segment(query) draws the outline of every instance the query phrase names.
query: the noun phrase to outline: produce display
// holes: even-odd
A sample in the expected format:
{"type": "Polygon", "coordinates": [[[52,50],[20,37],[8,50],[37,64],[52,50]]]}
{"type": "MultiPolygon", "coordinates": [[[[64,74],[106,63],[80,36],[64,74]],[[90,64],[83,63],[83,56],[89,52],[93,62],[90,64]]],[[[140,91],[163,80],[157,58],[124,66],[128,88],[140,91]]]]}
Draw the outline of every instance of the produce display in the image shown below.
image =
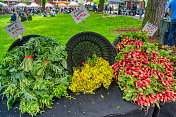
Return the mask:
{"type": "Polygon", "coordinates": [[[103,85],[107,90],[110,85],[112,81],[113,75],[113,70],[108,61],[107,61],[100,57],[93,57],[93,59],[91,59],[89,58],[85,64],[83,61],[83,67],[79,69],[78,68],[74,70],[74,71],[71,84],[69,87],[69,89],[73,92],[80,93],[78,92],[83,92],[84,94],[89,93],[94,93],[92,92],[103,85]]]}
{"type": "Polygon", "coordinates": [[[116,45],[116,46],[118,53],[116,57],[116,62],[113,66],[114,72],[114,78],[122,91],[124,92],[123,98],[128,101],[132,101],[143,107],[144,106],[151,106],[152,104],[156,104],[159,108],[159,103],[161,102],[165,102],[171,100],[171,101],[175,101],[176,97],[176,92],[175,94],[176,87],[175,82],[176,84],[175,78],[173,74],[173,71],[174,67],[172,62],[170,61],[171,57],[167,51],[163,50],[158,50],[158,48],[154,45],[156,44],[150,44],[139,39],[130,39],[127,37],[122,41],[116,45]]]}
{"type": "Polygon", "coordinates": [[[55,38],[49,37],[36,37],[31,39],[25,44],[10,51],[3,59],[3,61],[0,67],[0,87],[4,90],[3,93],[8,99],[7,103],[8,109],[12,109],[14,102],[20,102],[20,109],[22,113],[28,112],[30,114],[35,116],[39,113],[44,112],[44,107],[50,108],[54,97],[60,98],[63,96],[70,97],[67,92],[67,87],[68,89],[70,77],[65,69],[67,65],[66,61],[67,57],[67,54],[64,46],[58,43],[55,38]]]}
{"type": "MultiPolygon", "coordinates": [[[[73,98],[68,94],[67,89],[78,94],[81,92],[85,94],[93,94],[95,90],[102,86],[107,89],[108,89],[114,79],[123,93],[123,99],[134,102],[142,107],[149,107],[155,104],[159,107],[159,102],[176,101],[176,81],[174,73],[174,68],[173,57],[166,51],[158,48],[156,44],[148,43],[146,39],[148,38],[146,32],[140,32],[138,33],[133,32],[129,33],[124,33],[112,43],[116,46],[117,55],[115,59],[115,63],[111,66],[108,61],[105,60],[101,57],[97,57],[96,53],[91,52],[90,58],[85,58],[87,62],[82,62],[82,66],[76,66],[73,70],[73,76],[69,75],[67,67],[67,53],[64,46],[57,42],[55,38],[49,37],[36,37],[32,38],[26,43],[19,47],[16,47],[9,52],[7,54],[2,60],[2,64],[0,64],[0,91],[8,98],[7,103],[8,109],[12,109],[14,102],[20,102],[20,109],[22,113],[26,112],[33,116],[43,112],[45,107],[52,108],[51,106],[55,97],[60,99],[64,96],[69,98],[73,98]]],[[[114,57],[113,54],[109,57],[110,53],[105,55],[109,58],[114,57]]],[[[102,43],[103,48],[107,46],[102,43]]],[[[77,48],[76,52],[81,51],[77,48]]],[[[69,45],[73,46],[72,43],[69,45]]],[[[87,47],[85,42],[85,47],[87,47]]]]}
{"type": "Polygon", "coordinates": [[[146,32],[145,31],[143,32],[128,32],[130,33],[123,32],[119,37],[119,38],[118,42],[122,42],[127,36],[129,39],[139,39],[143,42],[147,42],[148,37],[149,38],[146,32]]]}

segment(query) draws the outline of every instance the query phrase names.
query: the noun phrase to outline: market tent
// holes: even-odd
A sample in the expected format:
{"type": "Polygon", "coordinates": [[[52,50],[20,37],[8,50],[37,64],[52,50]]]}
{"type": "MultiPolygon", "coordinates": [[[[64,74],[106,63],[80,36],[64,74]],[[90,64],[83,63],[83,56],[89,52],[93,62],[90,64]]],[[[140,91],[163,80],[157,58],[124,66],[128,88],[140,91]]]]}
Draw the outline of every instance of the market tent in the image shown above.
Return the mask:
{"type": "Polygon", "coordinates": [[[107,0],[109,1],[105,1],[110,4],[111,4],[124,3],[126,3],[120,0],[107,0]]]}
{"type": "Polygon", "coordinates": [[[86,2],[86,4],[91,4],[91,2],[86,2]]]}
{"type": "MultiPolygon", "coordinates": [[[[113,6],[113,4],[126,3],[124,1],[118,0],[110,0],[106,1],[108,4],[112,4],[112,8],[113,6]]],[[[113,12],[114,14],[114,10],[113,8],[113,12]]]]}
{"type": "Polygon", "coordinates": [[[0,6],[7,7],[8,5],[4,3],[0,2],[0,6]]]}
{"type": "Polygon", "coordinates": [[[33,3],[28,6],[29,7],[39,7],[39,5],[35,3],[33,3]]]}
{"type": "Polygon", "coordinates": [[[27,7],[29,6],[23,3],[19,3],[19,4],[13,6],[18,7],[27,7]]]}
{"type": "Polygon", "coordinates": [[[67,5],[71,7],[72,6],[76,7],[74,6],[79,6],[79,4],[73,1],[71,2],[69,2],[71,3],[67,5]]]}
{"type": "Polygon", "coordinates": [[[80,1],[76,2],[79,4],[77,5],[82,5],[84,3],[82,2],[78,2],[80,1]]]}
{"type": "Polygon", "coordinates": [[[58,4],[59,7],[67,7],[67,5],[65,4],[58,4]]]}
{"type": "Polygon", "coordinates": [[[63,1],[59,1],[61,2],[56,2],[56,4],[67,4],[67,2],[63,1]]]}
{"type": "Polygon", "coordinates": [[[48,3],[47,4],[46,2],[45,7],[54,7],[52,4],[48,3]]]}

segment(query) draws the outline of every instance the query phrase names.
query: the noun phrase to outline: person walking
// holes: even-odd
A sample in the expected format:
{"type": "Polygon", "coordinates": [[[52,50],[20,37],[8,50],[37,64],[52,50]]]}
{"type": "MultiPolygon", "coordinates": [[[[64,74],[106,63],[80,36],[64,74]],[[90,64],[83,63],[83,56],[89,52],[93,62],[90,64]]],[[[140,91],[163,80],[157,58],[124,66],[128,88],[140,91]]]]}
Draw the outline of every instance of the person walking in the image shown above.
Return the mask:
{"type": "Polygon", "coordinates": [[[169,7],[169,15],[171,18],[170,28],[169,33],[168,40],[168,44],[166,45],[170,46],[173,46],[174,45],[175,47],[176,43],[176,37],[175,35],[175,40],[173,40],[173,38],[176,28],[176,0],[172,0],[169,4],[168,9],[169,7]]]}
{"type": "Polygon", "coordinates": [[[107,5],[105,5],[105,9],[104,12],[107,13],[107,5]]]}

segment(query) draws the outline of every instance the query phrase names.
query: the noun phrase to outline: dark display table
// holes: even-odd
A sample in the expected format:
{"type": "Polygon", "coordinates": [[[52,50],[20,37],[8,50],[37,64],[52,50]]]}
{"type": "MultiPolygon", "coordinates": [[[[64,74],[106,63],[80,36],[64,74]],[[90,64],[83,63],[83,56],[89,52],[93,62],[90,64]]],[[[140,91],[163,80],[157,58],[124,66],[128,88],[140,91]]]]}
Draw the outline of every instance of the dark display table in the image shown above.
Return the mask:
{"type": "Polygon", "coordinates": [[[166,102],[166,103],[162,105],[160,103],[160,109],[157,117],[176,117],[176,103],[172,102],[166,102]]]}
{"type": "MultiPolygon", "coordinates": [[[[170,103],[168,102],[162,105],[160,105],[160,110],[158,112],[158,116],[156,117],[176,117],[176,110],[175,112],[176,108],[176,103],[170,102],[170,103]]],[[[172,21],[161,18],[160,21],[160,33],[159,42],[160,42],[165,45],[167,45],[168,37],[169,36],[170,22],[172,21]]],[[[174,38],[175,40],[176,33],[174,34],[174,38]]]]}
{"type": "MultiPolygon", "coordinates": [[[[122,94],[120,90],[117,86],[115,82],[113,82],[110,87],[109,90],[104,89],[103,87],[95,91],[95,94],[87,94],[85,95],[81,93],[80,95],[76,95],[72,93],[69,91],[70,95],[76,99],[69,99],[64,97],[61,99],[57,99],[53,102],[52,109],[45,109],[45,112],[37,116],[40,117],[152,117],[153,112],[155,107],[151,107],[148,111],[148,113],[146,113],[144,109],[140,109],[141,107],[126,101],[122,99],[122,94]]],[[[15,104],[14,108],[8,111],[6,104],[6,97],[2,102],[2,95],[0,98],[0,117],[19,117],[20,115],[20,111],[15,107],[19,107],[19,103],[15,104]]],[[[27,113],[21,115],[21,117],[29,117],[31,116],[27,113]]]]}

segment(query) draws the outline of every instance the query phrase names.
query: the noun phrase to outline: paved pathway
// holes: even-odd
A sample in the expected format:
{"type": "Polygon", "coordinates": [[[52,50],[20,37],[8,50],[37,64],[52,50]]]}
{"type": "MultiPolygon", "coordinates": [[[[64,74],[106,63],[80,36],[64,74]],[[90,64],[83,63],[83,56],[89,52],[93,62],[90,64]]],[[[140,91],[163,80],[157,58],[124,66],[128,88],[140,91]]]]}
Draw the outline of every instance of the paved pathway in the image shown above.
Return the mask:
{"type": "MultiPolygon", "coordinates": [[[[138,15],[134,15],[136,16],[128,16],[126,17],[130,17],[137,18],[135,19],[143,20],[144,16],[143,15],[141,19],[140,18],[140,16],[138,15]]],[[[120,15],[114,14],[110,14],[108,15],[117,16],[125,16],[127,15],[120,15]]]]}

